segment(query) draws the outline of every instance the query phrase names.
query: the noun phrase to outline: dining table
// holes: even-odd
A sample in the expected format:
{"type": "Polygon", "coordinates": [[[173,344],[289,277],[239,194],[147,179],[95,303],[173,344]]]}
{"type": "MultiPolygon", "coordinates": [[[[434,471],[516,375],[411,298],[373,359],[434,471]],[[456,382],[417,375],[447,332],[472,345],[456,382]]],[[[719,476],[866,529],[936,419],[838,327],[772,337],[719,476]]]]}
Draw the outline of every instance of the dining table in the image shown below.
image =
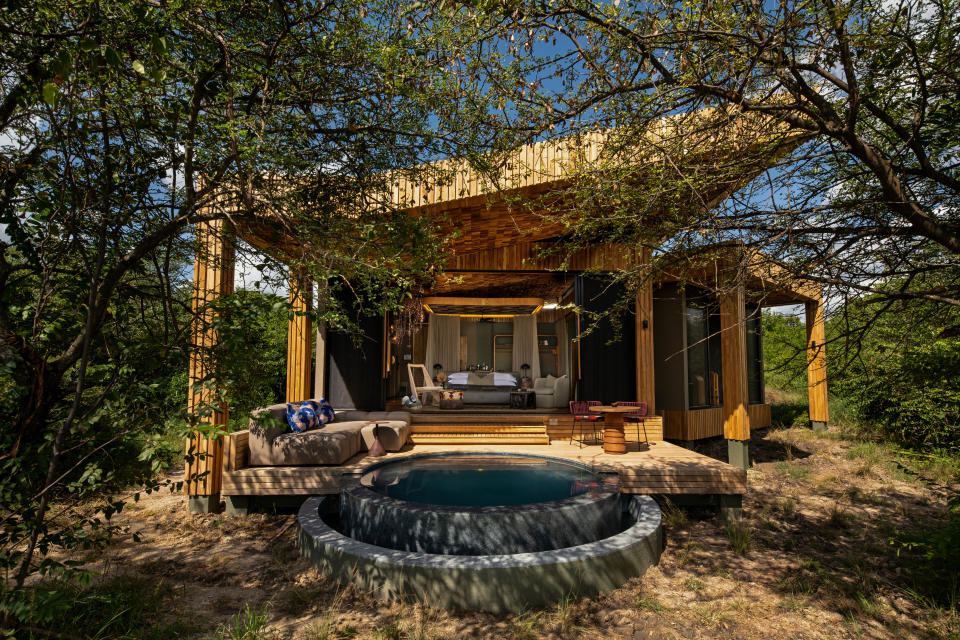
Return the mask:
{"type": "Polygon", "coordinates": [[[636,412],[638,408],[631,406],[596,405],[588,407],[590,411],[604,413],[604,425],[603,448],[605,453],[612,454],[625,454],[627,450],[624,429],[624,414],[636,412]]]}

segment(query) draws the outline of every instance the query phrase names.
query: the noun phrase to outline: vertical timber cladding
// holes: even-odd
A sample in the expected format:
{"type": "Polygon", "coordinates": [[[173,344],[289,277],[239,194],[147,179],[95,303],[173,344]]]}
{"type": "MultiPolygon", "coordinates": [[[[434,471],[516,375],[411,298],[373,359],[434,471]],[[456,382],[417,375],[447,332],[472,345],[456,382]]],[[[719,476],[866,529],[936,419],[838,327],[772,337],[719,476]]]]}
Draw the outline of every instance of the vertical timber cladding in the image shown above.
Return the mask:
{"type": "MultiPolygon", "coordinates": [[[[636,360],[635,364],[636,374],[636,400],[648,403],[648,415],[656,415],[655,362],[653,296],[653,282],[647,281],[638,293],[636,301],[635,334],[636,360]]],[[[650,249],[642,249],[641,258],[644,264],[649,264],[650,256],[650,249]]]]}
{"type": "Polygon", "coordinates": [[[326,379],[327,388],[326,397],[335,409],[383,410],[385,406],[386,384],[384,377],[384,354],[386,333],[384,329],[384,319],[383,315],[369,316],[355,308],[352,300],[340,299],[361,333],[352,335],[327,329],[326,340],[326,354],[327,358],[326,379]]]}
{"type": "Polygon", "coordinates": [[[299,402],[310,398],[311,394],[312,359],[313,355],[312,349],[313,331],[311,317],[305,314],[311,310],[312,284],[309,279],[302,276],[290,277],[290,301],[293,313],[288,323],[287,354],[286,402],[299,402]]]}
{"type": "MultiPolygon", "coordinates": [[[[224,220],[199,223],[196,230],[196,251],[194,269],[192,307],[193,315],[188,387],[188,411],[204,413],[214,408],[212,412],[201,417],[203,423],[227,427],[230,409],[224,404],[216,404],[216,390],[206,385],[198,385],[211,373],[213,366],[211,349],[216,345],[218,335],[209,327],[215,319],[215,312],[210,306],[216,299],[233,293],[235,248],[232,230],[224,220]]],[[[195,431],[186,443],[187,461],[185,473],[185,489],[188,496],[218,496],[221,487],[222,465],[222,439],[208,438],[195,431]]]]}
{"type": "Polygon", "coordinates": [[[736,285],[731,291],[721,294],[720,303],[722,373],[723,385],[722,395],[724,426],[724,437],[729,440],[746,441],[750,439],[749,393],[747,375],[747,349],[746,342],[745,293],[743,285],[736,285]]]}
{"type": "MultiPolygon", "coordinates": [[[[628,305],[628,309],[615,319],[619,322],[619,335],[617,340],[612,342],[617,333],[611,318],[605,317],[582,339],[579,346],[580,360],[579,366],[580,376],[577,393],[579,400],[600,400],[606,404],[617,401],[635,401],[637,396],[636,375],[636,339],[634,305],[628,305]]],[[[575,303],[588,312],[603,312],[614,306],[625,295],[622,285],[611,285],[608,279],[580,274],[575,278],[575,303]]],[[[580,320],[580,331],[586,331],[593,321],[584,315],[580,320]]]]}
{"type": "Polygon", "coordinates": [[[819,422],[825,425],[828,421],[828,404],[825,343],[825,328],[824,307],[822,299],[805,303],[807,342],[807,365],[809,408],[809,419],[813,422],[819,422]]]}

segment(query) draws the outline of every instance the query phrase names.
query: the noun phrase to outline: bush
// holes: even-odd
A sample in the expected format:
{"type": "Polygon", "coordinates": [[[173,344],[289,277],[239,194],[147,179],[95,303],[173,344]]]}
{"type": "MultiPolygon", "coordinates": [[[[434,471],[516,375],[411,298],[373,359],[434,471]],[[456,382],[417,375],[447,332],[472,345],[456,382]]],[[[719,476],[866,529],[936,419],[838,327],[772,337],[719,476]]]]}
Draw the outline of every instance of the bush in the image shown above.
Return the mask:
{"type": "Polygon", "coordinates": [[[895,350],[884,349],[883,345],[878,345],[873,353],[842,382],[842,393],[853,401],[860,419],[878,431],[884,437],[915,446],[960,449],[960,340],[945,337],[895,350]]]}

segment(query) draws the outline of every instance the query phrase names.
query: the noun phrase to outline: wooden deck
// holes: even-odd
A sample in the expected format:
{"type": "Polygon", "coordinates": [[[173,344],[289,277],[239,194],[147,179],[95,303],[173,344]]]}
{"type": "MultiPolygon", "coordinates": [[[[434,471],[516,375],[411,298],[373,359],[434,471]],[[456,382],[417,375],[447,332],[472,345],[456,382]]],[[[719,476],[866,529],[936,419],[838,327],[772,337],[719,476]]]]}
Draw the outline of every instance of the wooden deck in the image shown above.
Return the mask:
{"type": "Polygon", "coordinates": [[[222,492],[223,496],[268,496],[336,494],[340,489],[341,474],[361,471],[368,466],[384,460],[437,452],[490,452],[544,455],[588,464],[601,471],[619,472],[623,492],[636,494],[691,495],[742,495],[746,490],[746,474],[743,470],[684,448],[662,441],[651,442],[647,450],[637,450],[637,444],[630,445],[627,453],[622,455],[605,454],[600,446],[592,445],[579,446],[557,441],[547,444],[461,444],[455,445],[421,444],[409,445],[402,450],[380,458],[371,458],[362,453],[341,466],[281,467],[245,467],[243,457],[247,440],[234,443],[232,434],[226,447],[222,492]]]}

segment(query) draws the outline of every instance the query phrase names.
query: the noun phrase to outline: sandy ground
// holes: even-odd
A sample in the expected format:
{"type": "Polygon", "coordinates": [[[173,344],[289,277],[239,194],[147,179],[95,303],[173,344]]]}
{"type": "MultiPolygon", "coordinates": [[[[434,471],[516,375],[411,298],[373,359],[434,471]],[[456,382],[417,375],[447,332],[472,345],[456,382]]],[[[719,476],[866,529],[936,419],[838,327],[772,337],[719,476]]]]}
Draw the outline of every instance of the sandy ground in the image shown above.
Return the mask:
{"type": "MultiPolygon", "coordinates": [[[[365,593],[327,581],[297,555],[294,515],[188,515],[183,496],[160,492],[129,505],[120,516],[125,532],[102,551],[90,552],[85,560],[104,575],[135,574],[157,582],[166,599],[164,624],[177,623],[192,637],[210,637],[246,606],[269,606],[268,637],[305,639],[338,638],[775,638],[779,639],[960,637],[958,612],[936,608],[910,592],[917,585],[906,557],[897,557],[888,540],[899,530],[936,522],[944,512],[947,488],[910,475],[873,452],[862,453],[836,436],[819,436],[805,429],[757,431],[751,445],[752,461],[743,527],[749,540],[730,532],[713,513],[666,509],[667,545],[658,566],[609,594],[509,617],[443,611],[418,605],[379,602],[365,593]]],[[[704,444],[705,453],[720,453],[724,441],[704,444]]]]}

